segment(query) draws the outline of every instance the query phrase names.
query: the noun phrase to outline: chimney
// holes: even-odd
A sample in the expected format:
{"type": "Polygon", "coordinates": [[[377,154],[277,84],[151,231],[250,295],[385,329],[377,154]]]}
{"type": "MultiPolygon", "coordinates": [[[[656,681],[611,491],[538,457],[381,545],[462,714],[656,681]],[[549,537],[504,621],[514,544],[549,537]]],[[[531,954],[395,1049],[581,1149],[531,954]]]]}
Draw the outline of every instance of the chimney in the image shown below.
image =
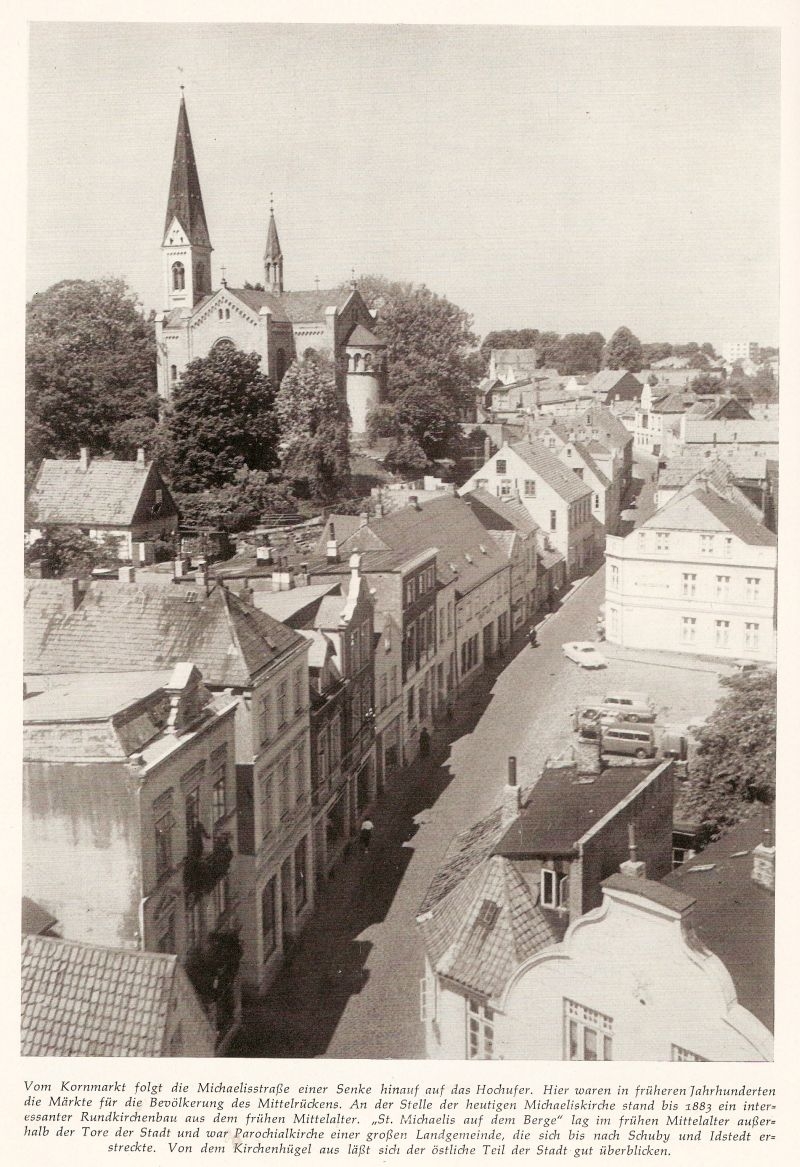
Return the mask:
{"type": "Polygon", "coordinates": [[[503,796],[501,822],[504,827],[510,826],[518,817],[521,806],[520,790],[517,784],[517,774],[516,770],[517,758],[511,755],[508,759],[508,779],[503,791],[503,796]]]}
{"type": "Polygon", "coordinates": [[[421,510],[421,507],[419,503],[418,496],[414,494],[415,495],[409,495],[408,501],[410,506],[417,510],[421,510]]]}
{"type": "Polygon", "coordinates": [[[484,459],[487,460],[491,457],[491,440],[488,435],[484,440],[484,459]]]}
{"type": "Polygon", "coordinates": [[[330,523],[329,536],[326,546],[326,558],[328,563],[331,564],[339,562],[339,554],[335,534],[335,529],[333,523],[330,523]]]}
{"type": "Polygon", "coordinates": [[[308,585],[308,562],[301,562],[295,576],[295,582],[297,587],[304,587],[308,585]]]}
{"type": "Polygon", "coordinates": [[[360,577],[361,555],[357,552],[353,552],[349,558],[349,565],[351,572],[351,580],[358,580],[360,577]]]}
{"type": "Polygon", "coordinates": [[[132,566],[120,566],[118,570],[118,577],[119,581],[129,583],[135,582],[135,568],[132,566]]]}
{"type": "Polygon", "coordinates": [[[145,468],[145,449],[142,447],[137,448],[136,461],[136,465],[141,468],[145,468]]]}
{"type": "Polygon", "coordinates": [[[284,556],[275,566],[272,573],[272,592],[279,592],[290,590],[294,587],[294,574],[292,569],[288,565],[288,561],[284,556]]]}
{"type": "Polygon", "coordinates": [[[765,822],[762,841],[753,850],[753,865],[751,879],[756,883],[770,891],[774,892],[775,884],[775,855],[776,851],[774,839],[773,814],[773,808],[771,805],[764,808],[764,818],[765,822]]]}
{"type": "Polygon", "coordinates": [[[90,458],[88,447],[80,447],[80,471],[83,473],[87,472],[89,466],[90,458]]]}
{"type": "Polygon", "coordinates": [[[585,775],[600,775],[602,770],[601,740],[599,736],[594,740],[579,739],[574,747],[576,768],[578,776],[585,775]]]}
{"type": "Polygon", "coordinates": [[[273,560],[272,555],[272,548],[268,543],[264,545],[256,547],[256,562],[260,565],[267,565],[271,564],[273,560]]]}
{"type": "Polygon", "coordinates": [[[362,528],[367,526],[369,520],[369,516],[367,512],[361,512],[359,516],[359,527],[362,528]]]}
{"type": "Polygon", "coordinates": [[[630,878],[641,879],[645,878],[645,864],[637,859],[637,848],[635,838],[635,828],[634,823],[628,823],[628,836],[629,858],[620,865],[620,872],[624,875],[630,878]]]}

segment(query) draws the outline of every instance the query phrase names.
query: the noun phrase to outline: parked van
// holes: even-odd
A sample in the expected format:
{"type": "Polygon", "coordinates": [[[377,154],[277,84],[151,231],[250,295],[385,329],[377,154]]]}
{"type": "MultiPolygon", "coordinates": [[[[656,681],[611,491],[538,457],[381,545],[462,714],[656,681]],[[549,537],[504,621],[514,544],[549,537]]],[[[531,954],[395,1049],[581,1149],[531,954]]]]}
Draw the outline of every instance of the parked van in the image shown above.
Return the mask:
{"type": "Polygon", "coordinates": [[[653,758],[656,754],[656,742],[653,727],[644,725],[636,728],[632,726],[618,723],[610,725],[601,725],[600,732],[602,753],[632,756],[639,758],[653,758]]]}

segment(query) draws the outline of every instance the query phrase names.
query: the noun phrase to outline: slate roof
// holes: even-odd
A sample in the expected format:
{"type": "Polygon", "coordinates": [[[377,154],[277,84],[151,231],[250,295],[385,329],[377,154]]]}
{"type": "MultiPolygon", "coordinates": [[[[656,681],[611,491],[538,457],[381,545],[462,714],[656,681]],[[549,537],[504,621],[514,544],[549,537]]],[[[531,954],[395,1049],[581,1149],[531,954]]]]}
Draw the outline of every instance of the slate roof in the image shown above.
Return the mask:
{"type": "Polygon", "coordinates": [[[282,255],[274,213],[271,207],[264,257],[264,261],[274,261],[282,259],[282,255]]]}
{"type": "Polygon", "coordinates": [[[25,700],[23,704],[23,723],[32,725],[74,721],[105,721],[160,689],[170,680],[171,670],[114,673],[99,684],[95,673],[70,679],[68,685],[48,689],[25,700]]]}
{"type": "Polygon", "coordinates": [[[450,843],[442,863],[433,878],[418,911],[418,918],[431,910],[465,880],[468,875],[492,853],[492,849],[505,832],[502,822],[502,806],[497,806],[483,818],[455,836],[450,843]]]}
{"type": "Polygon", "coordinates": [[[525,880],[509,861],[495,856],[480,864],[432,913],[429,919],[421,921],[418,925],[429,956],[437,971],[467,988],[491,998],[499,994],[518,964],[534,953],[562,940],[566,922],[539,907],[525,880]]]}
{"type": "Polygon", "coordinates": [[[385,342],[381,340],[359,322],[347,340],[347,346],[376,347],[386,347],[385,342]]]}
{"type": "Polygon", "coordinates": [[[207,685],[248,687],[257,673],[303,642],[297,633],[218,586],[206,598],[202,588],[175,587],[173,591],[158,585],[105,581],[90,584],[78,610],[52,619],[44,606],[38,605],[26,613],[25,640],[38,651],[29,653],[29,673],[107,672],[152,670],[189,660],[197,664],[207,685]]]}
{"type": "Polygon", "coordinates": [[[171,224],[173,217],[177,219],[192,245],[210,247],[210,241],[184,97],[181,96],[165,224],[165,234],[171,224]]]}
{"type": "Polygon", "coordinates": [[[725,448],[724,457],[706,458],[703,451],[687,448],[680,454],[669,458],[666,467],[659,470],[657,485],[670,488],[684,486],[702,470],[718,465],[726,465],[734,478],[761,478],[765,477],[768,461],[765,457],[755,458],[749,453],[725,448]]]}
{"type": "MultiPolygon", "coordinates": [[[[253,602],[258,609],[265,612],[279,622],[291,621],[296,617],[305,614],[308,608],[309,619],[311,614],[316,611],[322,598],[340,585],[333,582],[298,587],[276,593],[268,590],[254,592],[253,602]]],[[[340,598],[340,605],[344,605],[344,600],[340,598]]]]}
{"type": "Polygon", "coordinates": [[[710,531],[728,531],[750,546],[777,546],[777,537],[739,503],[723,498],[707,484],[703,483],[672,498],[642,524],[640,528],[710,531]]]}
{"type": "Polygon", "coordinates": [[[657,399],[651,406],[651,412],[659,414],[681,414],[685,412],[687,407],[682,394],[678,393],[671,393],[657,399]]]}
{"type": "Polygon", "coordinates": [[[58,921],[50,912],[24,894],[21,898],[21,934],[43,934],[50,930],[58,921]]]}
{"type": "Polygon", "coordinates": [[[756,445],[767,444],[774,444],[778,442],[778,424],[776,420],[724,419],[713,421],[706,418],[687,417],[683,437],[684,443],[710,443],[716,439],[720,443],[732,442],[736,433],[736,442],[756,445]]]}
{"type": "Polygon", "coordinates": [[[22,1056],[86,1056],[157,1057],[165,1055],[164,1045],[174,992],[190,992],[175,955],[112,949],[30,934],[22,939],[22,1056]]]}
{"type": "Polygon", "coordinates": [[[694,898],[696,902],[692,918],[696,934],[705,946],[722,960],[733,980],[739,1002],[772,1031],[774,1018],[775,916],[774,894],[752,881],[753,849],[763,839],[763,824],[759,815],[753,815],[664,878],[666,885],[694,898]],[[714,864],[711,870],[692,872],[692,867],[714,864]]]}
{"type": "Polygon", "coordinates": [[[502,531],[516,531],[524,535],[533,534],[540,528],[524,505],[518,499],[499,499],[483,488],[476,488],[462,496],[469,505],[475,515],[486,529],[493,532],[502,531]]]}
{"type": "Polygon", "coordinates": [[[568,856],[576,853],[576,845],[583,835],[639,785],[655,769],[652,765],[608,767],[591,781],[579,774],[573,765],[545,769],[527,798],[518,816],[494,847],[494,853],[509,858],[544,856],[568,856]]]}
{"type": "MultiPolygon", "coordinates": [[[[136,461],[91,460],[86,471],[82,470],[80,461],[44,459],[28,497],[32,525],[66,524],[78,526],[111,526],[122,527],[131,525],[154,464],[139,465],[136,461]]],[[[173,510],[163,509],[163,514],[178,514],[173,503],[173,510]]],[[[165,504],[169,495],[166,491],[165,504]]]]}
{"type": "MultiPolygon", "coordinates": [[[[281,298],[269,292],[256,289],[236,288],[227,286],[226,291],[237,298],[257,314],[262,307],[268,307],[272,313],[274,320],[284,323],[288,323],[290,319],[285,310],[281,298]]],[[[194,311],[195,316],[204,305],[205,301],[200,301],[194,311]]]]}
{"type": "Polygon", "coordinates": [[[570,444],[577,452],[587,467],[596,477],[603,487],[608,487],[610,484],[610,480],[606,474],[597,465],[589,451],[588,446],[579,440],[572,440],[570,444]]]}
{"type": "Polygon", "coordinates": [[[523,441],[512,444],[510,448],[566,502],[571,503],[592,494],[591,488],[585,483],[546,448],[542,444],[523,441]]]}
{"type": "Polygon", "coordinates": [[[82,597],[82,593],[74,595],[71,580],[25,579],[23,603],[24,609],[23,672],[28,673],[35,671],[42,645],[52,626],[58,626],[74,609],[76,600],[82,597]]]}
{"type": "Polygon", "coordinates": [[[334,289],[306,291],[283,292],[279,299],[285,317],[293,323],[324,322],[326,318],[326,310],[330,307],[343,308],[353,293],[353,288],[343,289],[334,289]]]}
{"type": "Polygon", "coordinates": [[[589,382],[587,388],[593,393],[602,394],[606,394],[611,391],[625,378],[632,375],[626,370],[603,369],[596,373],[589,382]]]}
{"type": "MultiPolygon", "coordinates": [[[[382,517],[371,518],[366,527],[357,526],[353,534],[339,543],[343,557],[355,550],[367,552],[362,567],[364,571],[387,569],[433,548],[437,549],[437,573],[440,583],[446,584],[456,579],[456,591],[462,595],[507,566],[503,552],[486,536],[485,529],[463,500],[451,494],[421,503],[418,509],[411,505],[382,517]]],[[[340,516],[334,516],[338,539],[340,516]]]]}

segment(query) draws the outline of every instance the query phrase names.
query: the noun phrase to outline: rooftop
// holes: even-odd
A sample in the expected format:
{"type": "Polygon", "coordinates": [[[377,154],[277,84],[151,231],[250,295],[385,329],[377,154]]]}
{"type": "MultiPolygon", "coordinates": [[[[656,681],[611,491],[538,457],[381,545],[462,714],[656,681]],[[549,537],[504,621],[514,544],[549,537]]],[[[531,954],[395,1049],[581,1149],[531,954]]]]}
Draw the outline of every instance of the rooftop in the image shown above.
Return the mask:
{"type": "MultiPolygon", "coordinates": [[[[68,524],[79,526],[128,526],[132,524],[154,464],[115,460],[90,460],[84,469],[80,460],[44,459],[28,497],[28,508],[31,515],[31,525],[68,524]]],[[[165,492],[162,514],[177,514],[177,510],[159,476],[159,485],[165,492]]]]}
{"type": "Polygon", "coordinates": [[[682,492],[668,501],[643,523],[640,528],[719,532],[729,532],[748,545],[774,547],[777,543],[776,536],[761,523],[741,504],[723,497],[706,481],[686,492],[682,492]]]}
{"type": "Polygon", "coordinates": [[[512,444],[510,448],[566,502],[570,503],[591,495],[591,487],[583,482],[580,478],[545,447],[539,443],[523,441],[512,444]]]}

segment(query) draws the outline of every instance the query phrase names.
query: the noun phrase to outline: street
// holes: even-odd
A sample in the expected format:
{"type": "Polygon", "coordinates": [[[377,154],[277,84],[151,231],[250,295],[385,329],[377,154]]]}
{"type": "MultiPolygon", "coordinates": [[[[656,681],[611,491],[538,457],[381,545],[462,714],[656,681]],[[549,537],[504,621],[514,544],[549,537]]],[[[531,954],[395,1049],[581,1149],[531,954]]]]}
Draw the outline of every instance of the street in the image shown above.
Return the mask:
{"type": "Polygon", "coordinates": [[[539,626],[539,648],[520,647],[501,672],[495,664],[460,701],[454,721],[434,735],[432,755],[397,780],[375,807],[372,848],[365,854],[358,848],[321,894],[313,917],[263,1003],[250,1007],[231,1055],[248,1057],[419,1058],[424,1056],[419,1010],[419,980],[423,972],[423,953],[414,922],[418,906],[454,834],[476,821],[496,805],[505,781],[508,755],[516,755],[522,788],[535,782],[547,757],[563,752],[573,739],[570,716],[578,699],[616,687],[648,691],[663,715],[674,721],[699,722],[711,711],[717,696],[718,672],[712,666],[610,658],[608,669],[587,673],[564,657],[560,646],[567,640],[592,639],[604,583],[603,568],[574,588],[561,607],[539,626]]]}

